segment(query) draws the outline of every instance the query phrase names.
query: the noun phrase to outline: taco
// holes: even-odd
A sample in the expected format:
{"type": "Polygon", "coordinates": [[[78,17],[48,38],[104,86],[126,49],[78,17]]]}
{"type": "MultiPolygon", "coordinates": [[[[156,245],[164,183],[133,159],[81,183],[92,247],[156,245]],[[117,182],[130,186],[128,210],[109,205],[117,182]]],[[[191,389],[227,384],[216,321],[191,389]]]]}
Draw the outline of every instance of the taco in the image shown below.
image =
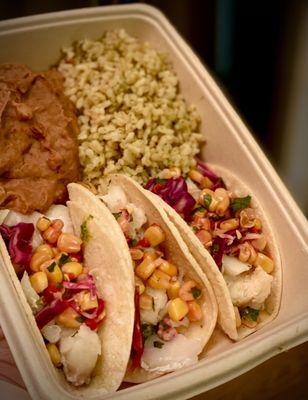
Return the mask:
{"type": "Polygon", "coordinates": [[[26,315],[39,351],[44,354],[47,367],[62,386],[73,395],[90,398],[116,391],[123,380],[130,354],[134,321],[134,278],[130,254],[125,240],[118,225],[106,207],[89,190],[78,184],[73,183],[68,185],[69,199],[67,206],[54,205],[43,215],[37,212],[27,215],[7,211],[0,226],[0,248],[5,267],[8,271],[26,315]]]}
{"type": "Polygon", "coordinates": [[[135,323],[131,358],[125,378],[126,382],[139,383],[193,364],[197,361],[211,336],[216,324],[217,314],[217,303],[212,289],[205,275],[194,259],[173,223],[170,222],[162,207],[157,207],[150,197],[149,193],[131,179],[123,175],[110,175],[99,188],[99,196],[113,214],[122,230],[128,244],[134,264],[136,292],[135,297],[135,323]]]}
{"type": "Polygon", "coordinates": [[[219,308],[218,323],[225,333],[233,340],[238,340],[261,328],[276,317],[279,310],[282,288],[282,279],[281,262],[276,240],[260,204],[248,194],[250,190],[227,170],[217,166],[209,167],[198,160],[196,169],[191,170],[187,182],[180,176],[149,181],[146,187],[152,191],[152,200],[159,206],[164,208],[170,220],[174,223],[193,256],[207,276],[214,290],[219,308]]]}

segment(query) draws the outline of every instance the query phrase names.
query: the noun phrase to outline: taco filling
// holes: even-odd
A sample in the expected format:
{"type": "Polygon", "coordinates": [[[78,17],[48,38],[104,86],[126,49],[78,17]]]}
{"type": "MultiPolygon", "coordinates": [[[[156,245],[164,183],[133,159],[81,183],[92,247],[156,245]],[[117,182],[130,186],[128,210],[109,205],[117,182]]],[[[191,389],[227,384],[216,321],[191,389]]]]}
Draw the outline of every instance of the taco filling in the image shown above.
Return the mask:
{"type": "Polygon", "coordinates": [[[177,169],[163,171],[159,178],[148,180],[146,188],[159,196],[182,216],[186,221],[202,244],[210,253],[224,277],[234,308],[237,329],[242,325],[253,329],[259,322],[267,300],[271,293],[273,277],[271,274],[274,270],[274,262],[271,256],[266,237],[262,230],[262,223],[257,211],[251,204],[251,196],[239,197],[227,188],[222,178],[210,170],[208,166],[198,160],[195,168],[190,170],[189,177],[185,180],[177,169]]]}
{"type": "Polygon", "coordinates": [[[97,333],[105,317],[104,302],[97,290],[94,277],[83,261],[83,252],[84,246],[89,238],[89,233],[87,229],[87,219],[81,226],[81,238],[75,236],[67,207],[60,205],[54,206],[44,215],[37,212],[27,216],[13,212],[9,213],[0,227],[0,231],[5,242],[15,270],[20,280],[21,286],[42,335],[51,360],[55,367],[62,369],[67,380],[76,387],[90,382],[91,376],[101,352],[101,342],[97,333]]]}
{"type": "Polygon", "coordinates": [[[136,291],[135,298],[135,326],[133,340],[131,363],[133,368],[141,367],[148,372],[164,373],[173,371],[198,361],[198,355],[202,349],[202,345],[196,336],[189,335],[190,328],[194,325],[202,325],[203,314],[200,302],[204,300],[203,288],[186,274],[180,265],[175,263],[167,257],[165,245],[166,236],[164,231],[159,224],[149,224],[145,210],[129,202],[124,191],[120,186],[110,185],[108,193],[100,197],[114,215],[126,238],[134,265],[136,291]]]}

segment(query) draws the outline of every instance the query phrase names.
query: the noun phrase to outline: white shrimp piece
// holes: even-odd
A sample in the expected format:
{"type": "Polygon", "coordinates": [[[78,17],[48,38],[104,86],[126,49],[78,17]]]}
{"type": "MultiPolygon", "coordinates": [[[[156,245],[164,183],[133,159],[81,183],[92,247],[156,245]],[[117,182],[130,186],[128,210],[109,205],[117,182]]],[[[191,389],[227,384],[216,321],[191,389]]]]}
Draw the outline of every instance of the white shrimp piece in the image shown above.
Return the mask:
{"type": "MultiPolygon", "coordinates": [[[[7,215],[3,222],[5,224],[11,227],[21,222],[26,223],[33,223],[36,228],[36,224],[39,218],[40,218],[44,215],[36,211],[28,215],[25,215],[14,211],[10,211],[7,215]]],[[[40,245],[43,241],[42,237],[37,229],[35,229],[34,232],[32,239],[32,245],[34,249],[40,245]]]]}
{"type": "Polygon", "coordinates": [[[175,338],[167,342],[164,342],[156,335],[151,336],[145,343],[144,352],[141,361],[141,367],[150,372],[167,373],[193,364],[198,361],[198,355],[202,350],[202,346],[200,342],[197,338],[188,338],[182,334],[178,334],[175,338]],[[161,342],[160,347],[154,347],[154,342],[161,342]]]}
{"type": "Polygon", "coordinates": [[[145,293],[153,297],[153,308],[152,310],[148,310],[140,309],[140,314],[141,322],[144,323],[149,323],[155,325],[157,324],[160,319],[160,317],[159,313],[166,305],[168,301],[168,299],[167,295],[165,291],[161,289],[156,289],[148,287],[147,287],[145,291],[145,293]]]}
{"type": "Polygon", "coordinates": [[[65,233],[74,233],[74,231],[69,212],[68,207],[67,207],[63,205],[52,205],[48,210],[45,215],[45,216],[51,220],[58,219],[62,220],[64,224],[62,231],[65,233]]]}
{"type": "Polygon", "coordinates": [[[93,370],[96,364],[98,356],[101,354],[101,345],[100,340],[96,332],[93,331],[85,325],[83,323],[75,335],[61,338],[60,343],[61,362],[62,362],[65,375],[68,381],[72,383],[75,387],[89,382],[93,370]]]}
{"type": "Polygon", "coordinates": [[[110,185],[109,189],[107,194],[103,196],[98,196],[107,206],[112,213],[115,213],[120,211],[126,207],[128,203],[128,200],[125,193],[121,187],[116,185],[110,185]]]}

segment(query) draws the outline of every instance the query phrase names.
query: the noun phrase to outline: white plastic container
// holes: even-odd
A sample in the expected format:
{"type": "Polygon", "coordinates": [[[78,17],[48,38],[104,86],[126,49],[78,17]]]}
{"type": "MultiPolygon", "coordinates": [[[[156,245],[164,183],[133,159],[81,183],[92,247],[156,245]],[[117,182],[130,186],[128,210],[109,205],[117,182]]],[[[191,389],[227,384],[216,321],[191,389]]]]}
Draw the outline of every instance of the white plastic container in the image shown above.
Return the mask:
{"type": "MultiPolygon", "coordinates": [[[[243,373],[276,354],[302,343],[308,339],[308,300],[307,225],[304,217],[268,161],[249,132],[198,58],[161,13],[150,6],[135,4],[131,5],[92,8],[41,15],[0,22],[0,62],[26,63],[34,70],[46,70],[59,59],[61,47],[71,44],[75,40],[86,37],[98,38],[105,30],[123,28],[142,41],[148,41],[160,51],[167,53],[179,76],[182,91],[187,100],[197,106],[203,122],[202,129],[208,141],[202,157],[208,161],[228,168],[253,190],[253,195],[258,198],[266,213],[278,238],[278,243],[281,253],[283,272],[283,294],[280,312],[276,319],[261,330],[238,343],[232,343],[217,332],[200,362],[193,366],[140,385],[121,390],[103,398],[110,399],[185,399],[221,384],[243,373]]],[[[0,322],[30,395],[35,399],[71,399],[72,397],[59,386],[45,367],[44,355],[39,353],[32,339],[32,332],[14,293],[15,289],[5,269],[0,266],[0,322]]]]}

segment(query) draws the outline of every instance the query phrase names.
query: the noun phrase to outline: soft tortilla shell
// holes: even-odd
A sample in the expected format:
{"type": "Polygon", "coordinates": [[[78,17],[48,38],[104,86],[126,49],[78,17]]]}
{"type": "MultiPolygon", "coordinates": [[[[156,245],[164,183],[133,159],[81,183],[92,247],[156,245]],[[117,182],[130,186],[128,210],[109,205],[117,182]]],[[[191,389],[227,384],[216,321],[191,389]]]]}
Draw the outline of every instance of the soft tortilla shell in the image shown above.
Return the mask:
{"type": "MultiPolygon", "coordinates": [[[[193,257],[190,252],[173,223],[171,223],[162,207],[157,207],[149,193],[143,189],[135,182],[131,179],[123,175],[112,175],[108,181],[115,185],[119,185],[124,190],[129,201],[139,207],[145,210],[149,224],[158,223],[164,231],[166,235],[166,239],[164,245],[164,249],[167,259],[170,259],[176,265],[181,265],[187,275],[196,281],[203,289],[203,300],[202,307],[203,315],[202,328],[193,325],[187,332],[198,337],[202,344],[203,349],[211,336],[216,324],[218,309],[214,293],[210,284],[207,278],[193,257]]],[[[148,380],[148,374],[145,370],[139,375],[135,370],[131,381],[136,382],[140,382],[148,380]]],[[[130,381],[130,372],[128,372],[124,381],[130,381]]],[[[158,376],[151,373],[151,378],[158,376]]]]}
{"type": "Polygon", "coordinates": [[[85,263],[95,275],[98,289],[106,304],[106,315],[103,325],[98,332],[102,343],[102,355],[96,367],[95,374],[89,385],[76,388],[68,383],[62,373],[52,365],[41,334],[36,324],[35,319],[25,297],[15,272],[4,242],[0,235],[0,249],[4,264],[11,278],[18,296],[25,312],[33,338],[37,345],[38,352],[42,354],[41,358],[45,368],[48,372],[51,379],[55,381],[61,390],[65,389],[77,398],[97,398],[107,393],[117,390],[122,381],[130,355],[134,318],[134,281],[133,270],[129,250],[123,237],[123,242],[114,232],[118,230],[118,225],[108,209],[90,192],[80,185],[76,184],[73,184],[71,200],[69,207],[76,234],[79,235],[81,223],[90,215],[94,216],[88,223],[89,232],[93,235],[85,247],[85,263]]]}

